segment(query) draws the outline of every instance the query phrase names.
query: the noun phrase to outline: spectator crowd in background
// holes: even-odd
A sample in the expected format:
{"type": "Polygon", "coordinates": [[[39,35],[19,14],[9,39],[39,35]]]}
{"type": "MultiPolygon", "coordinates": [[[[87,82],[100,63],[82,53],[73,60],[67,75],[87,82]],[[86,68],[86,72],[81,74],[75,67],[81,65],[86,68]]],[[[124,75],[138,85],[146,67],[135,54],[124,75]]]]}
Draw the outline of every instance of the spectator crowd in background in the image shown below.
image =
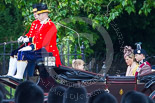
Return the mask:
{"type": "MultiPolygon", "coordinates": [[[[52,87],[48,94],[48,99],[46,103],[118,103],[117,99],[112,94],[107,92],[103,90],[97,90],[93,92],[88,95],[86,90],[85,88],[81,86],[77,87],[70,87],[66,88],[61,86],[52,87]]],[[[30,81],[25,81],[18,85],[18,86],[16,89],[15,96],[15,100],[14,98],[15,103],[44,103],[44,93],[42,89],[37,85],[34,83],[30,81]]],[[[121,103],[155,103],[154,100],[153,100],[144,94],[140,92],[134,91],[130,91],[128,92],[122,96],[121,103]]],[[[3,103],[4,93],[4,89],[2,85],[0,85],[0,103],[3,103]]]]}

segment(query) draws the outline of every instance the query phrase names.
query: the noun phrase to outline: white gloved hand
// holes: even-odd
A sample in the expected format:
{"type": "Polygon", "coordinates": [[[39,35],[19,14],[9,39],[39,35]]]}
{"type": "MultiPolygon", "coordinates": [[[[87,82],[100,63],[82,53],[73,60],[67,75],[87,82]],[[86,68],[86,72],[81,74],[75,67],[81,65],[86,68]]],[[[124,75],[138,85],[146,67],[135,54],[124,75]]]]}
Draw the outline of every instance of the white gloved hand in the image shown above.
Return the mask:
{"type": "Polygon", "coordinates": [[[32,49],[32,47],[31,46],[27,46],[22,48],[18,51],[31,51],[32,49]]]}
{"type": "Polygon", "coordinates": [[[18,41],[18,43],[24,42],[23,41],[24,37],[22,36],[20,36],[17,41],[18,41]]]}
{"type": "Polygon", "coordinates": [[[29,42],[29,38],[27,37],[23,39],[24,44],[25,43],[29,42]]]}

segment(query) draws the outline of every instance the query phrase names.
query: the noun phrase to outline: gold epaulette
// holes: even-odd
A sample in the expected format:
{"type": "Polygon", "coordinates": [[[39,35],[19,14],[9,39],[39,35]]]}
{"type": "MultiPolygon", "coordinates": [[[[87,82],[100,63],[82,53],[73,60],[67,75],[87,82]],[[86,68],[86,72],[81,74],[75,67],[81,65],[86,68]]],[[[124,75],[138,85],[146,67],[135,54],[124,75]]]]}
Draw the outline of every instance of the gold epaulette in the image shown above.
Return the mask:
{"type": "Polygon", "coordinates": [[[46,22],[43,24],[47,24],[47,23],[51,24],[51,22],[49,18],[48,18],[46,22]]]}

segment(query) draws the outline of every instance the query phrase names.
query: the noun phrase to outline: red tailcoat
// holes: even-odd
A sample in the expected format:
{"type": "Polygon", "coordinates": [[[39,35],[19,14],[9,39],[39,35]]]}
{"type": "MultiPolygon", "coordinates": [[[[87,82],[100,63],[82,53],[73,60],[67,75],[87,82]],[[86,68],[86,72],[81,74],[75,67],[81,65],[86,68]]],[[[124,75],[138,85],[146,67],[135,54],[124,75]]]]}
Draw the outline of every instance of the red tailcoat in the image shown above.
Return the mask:
{"type": "Polygon", "coordinates": [[[55,25],[50,19],[46,19],[48,20],[43,24],[40,24],[38,28],[37,33],[36,32],[32,39],[32,43],[34,46],[35,50],[38,50],[44,47],[46,47],[44,48],[48,51],[46,52],[52,52],[56,59],[56,66],[62,65],[61,64],[61,63],[58,49],[56,45],[56,40],[57,30],[55,25]]]}
{"type": "MultiPolygon", "coordinates": [[[[40,24],[40,21],[38,20],[34,20],[32,23],[28,33],[24,36],[28,36],[26,37],[31,38],[37,33],[38,28],[40,24]]],[[[29,41],[27,45],[31,45],[31,41],[30,43],[29,41]]],[[[23,44],[19,47],[21,47],[25,46],[25,44],[23,44]]]]}
{"type": "Polygon", "coordinates": [[[37,31],[37,27],[39,27],[40,23],[40,21],[38,20],[34,20],[36,21],[33,21],[30,28],[28,33],[26,35],[28,38],[33,37],[35,35],[37,31]]]}
{"type": "Polygon", "coordinates": [[[142,63],[137,70],[135,74],[135,76],[140,75],[142,75],[146,73],[151,72],[151,68],[152,70],[150,63],[146,61],[142,63]]]}
{"type": "MultiPolygon", "coordinates": [[[[40,21],[38,20],[34,20],[36,21],[33,21],[29,30],[29,31],[25,36],[29,37],[27,38],[32,38],[37,32],[38,28],[40,25],[40,21]]],[[[28,43],[29,46],[31,43],[28,43]]]]}

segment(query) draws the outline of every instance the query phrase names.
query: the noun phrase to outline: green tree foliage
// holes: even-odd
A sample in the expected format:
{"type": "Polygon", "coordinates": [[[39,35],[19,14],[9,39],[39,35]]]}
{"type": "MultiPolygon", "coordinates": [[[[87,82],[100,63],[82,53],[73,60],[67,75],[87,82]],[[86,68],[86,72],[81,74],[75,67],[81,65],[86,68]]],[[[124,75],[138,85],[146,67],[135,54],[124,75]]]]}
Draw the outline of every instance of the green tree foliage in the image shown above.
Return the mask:
{"type": "Polygon", "coordinates": [[[3,1],[4,2],[0,1],[0,24],[1,22],[0,27],[0,37],[1,35],[0,41],[2,42],[6,41],[10,41],[16,39],[17,36],[22,35],[23,31],[24,33],[24,28],[25,28],[23,24],[23,21],[24,19],[21,14],[22,14],[22,12],[18,7],[17,9],[15,5],[9,3],[7,4],[3,1]]]}
{"type": "MultiPolygon", "coordinates": [[[[12,38],[17,39],[18,35],[22,35],[24,29],[28,28],[31,23],[34,19],[32,13],[32,4],[36,3],[40,3],[42,2],[47,4],[51,12],[49,15],[52,20],[56,25],[58,30],[58,45],[60,49],[60,44],[65,44],[69,39],[71,52],[73,51],[74,45],[79,45],[83,40],[86,47],[86,54],[90,54],[95,51],[99,51],[106,52],[106,47],[104,41],[99,33],[96,28],[98,25],[105,27],[109,33],[113,42],[114,48],[117,52],[120,52],[119,49],[122,44],[129,44],[134,46],[134,43],[138,41],[147,42],[144,47],[148,48],[154,48],[154,47],[150,42],[149,40],[138,39],[141,35],[142,31],[144,31],[147,33],[149,32],[149,35],[154,37],[153,35],[155,32],[154,28],[152,27],[155,16],[152,15],[155,7],[155,0],[32,0],[2,0],[1,6],[0,19],[1,23],[0,30],[1,34],[6,38],[0,41],[8,41],[12,39],[12,38]],[[124,37],[123,43],[119,43],[118,36],[112,25],[115,21],[120,30],[122,34],[121,36],[124,37]],[[81,19],[81,17],[89,18],[92,22],[92,25],[90,25],[81,19]],[[93,37],[92,41],[87,37],[93,37]],[[62,24],[67,27],[59,25],[62,24]],[[85,37],[84,34],[89,35],[85,37]],[[130,34],[132,36],[126,36],[130,34]],[[77,19],[78,16],[80,19],[77,19]],[[22,25],[26,26],[26,28],[22,25]]],[[[152,54],[155,50],[151,49],[148,51],[152,54]]]]}

